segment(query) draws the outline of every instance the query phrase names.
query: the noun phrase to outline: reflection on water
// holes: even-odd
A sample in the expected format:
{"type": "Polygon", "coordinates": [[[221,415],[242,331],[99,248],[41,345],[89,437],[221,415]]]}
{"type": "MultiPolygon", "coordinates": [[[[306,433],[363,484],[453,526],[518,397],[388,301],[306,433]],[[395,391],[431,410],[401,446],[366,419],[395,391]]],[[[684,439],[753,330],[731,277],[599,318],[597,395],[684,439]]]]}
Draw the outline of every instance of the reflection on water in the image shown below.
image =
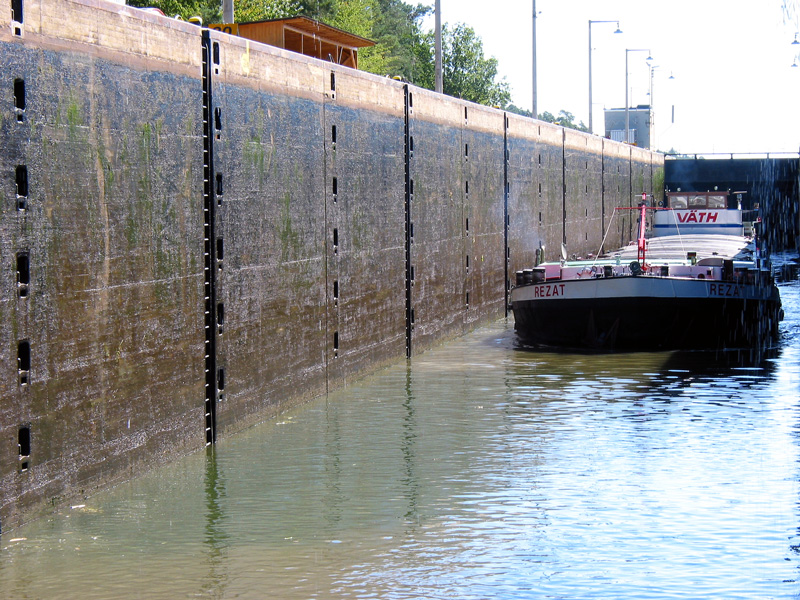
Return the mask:
{"type": "Polygon", "coordinates": [[[643,353],[599,356],[537,353],[518,349],[510,324],[499,322],[218,444],[215,449],[183,459],[54,517],[4,534],[0,542],[0,596],[15,598],[443,598],[791,598],[800,593],[800,497],[799,493],[800,285],[796,281],[781,288],[786,310],[783,345],[768,357],[697,354],[643,353]]]}

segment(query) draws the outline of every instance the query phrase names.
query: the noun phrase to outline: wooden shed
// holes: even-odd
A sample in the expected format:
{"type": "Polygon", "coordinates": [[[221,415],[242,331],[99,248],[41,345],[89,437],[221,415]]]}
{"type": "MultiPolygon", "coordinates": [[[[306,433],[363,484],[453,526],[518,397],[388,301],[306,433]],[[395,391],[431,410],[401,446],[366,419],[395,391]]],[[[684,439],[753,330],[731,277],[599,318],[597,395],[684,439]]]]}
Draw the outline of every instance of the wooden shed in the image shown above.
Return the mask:
{"type": "Polygon", "coordinates": [[[215,24],[209,26],[214,29],[316,58],[358,69],[358,49],[375,45],[373,41],[367,39],[303,16],[236,24],[215,24]]]}

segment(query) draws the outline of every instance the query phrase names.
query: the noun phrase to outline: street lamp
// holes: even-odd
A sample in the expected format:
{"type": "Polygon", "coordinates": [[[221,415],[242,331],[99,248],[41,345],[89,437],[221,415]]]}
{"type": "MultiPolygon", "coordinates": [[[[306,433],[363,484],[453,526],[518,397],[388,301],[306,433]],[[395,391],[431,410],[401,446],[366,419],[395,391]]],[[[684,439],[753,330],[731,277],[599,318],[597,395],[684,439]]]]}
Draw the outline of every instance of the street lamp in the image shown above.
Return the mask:
{"type": "MultiPolygon", "coordinates": [[[[654,112],[654,74],[656,70],[661,68],[657,65],[650,64],[650,90],[648,94],[650,98],[650,147],[651,149],[655,147],[655,135],[654,112]]],[[[675,80],[674,76],[671,72],[668,80],[675,80]]]]}
{"type": "Polygon", "coordinates": [[[628,54],[631,52],[648,52],[648,57],[646,60],[649,66],[652,62],[652,58],[649,49],[626,49],[625,60],[625,134],[624,132],[625,139],[625,143],[630,143],[629,110],[628,83],[628,54]]]}
{"type": "Polygon", "coordinates": [[[443,93],[442,55],[442,41],[441,18],[441,9],[440,0],[436,0],[435,3],[435,91],[438,93],[443,93]]]}
{"type": "Polygon", "coordinates": [[[593,133],[592,125],[593,121],[592,84],[592,56],[591,25],[597,23],[616,23],[617,27],[615,34],[621,34],[622,32],[619,26],[619,21],[595,20],[589,20],[589,33],[588,37],[589,45],[589,132],[593,133]]]}

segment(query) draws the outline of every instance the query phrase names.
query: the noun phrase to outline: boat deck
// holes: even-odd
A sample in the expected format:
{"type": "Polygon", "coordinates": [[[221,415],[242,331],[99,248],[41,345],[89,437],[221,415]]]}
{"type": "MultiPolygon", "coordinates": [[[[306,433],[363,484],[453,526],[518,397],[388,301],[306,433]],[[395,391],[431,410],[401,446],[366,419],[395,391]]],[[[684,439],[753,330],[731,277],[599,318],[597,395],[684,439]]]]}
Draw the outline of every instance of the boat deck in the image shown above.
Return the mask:
{"type": "MultiPolygon", "coordinates": [[[[751,239],[746,237],[714,234],[678,235],[655,237],[647,239],[647,258],[652,261],[671,260],[686,260],[688,252],[695,252],[697,261],[713,257],[742,260],[750,259],[753,251],[751,239]]],[[[618,258],[622,261],[637,260],[637,246],[635,243],[607,254],[608,258],[618,258]]]]}

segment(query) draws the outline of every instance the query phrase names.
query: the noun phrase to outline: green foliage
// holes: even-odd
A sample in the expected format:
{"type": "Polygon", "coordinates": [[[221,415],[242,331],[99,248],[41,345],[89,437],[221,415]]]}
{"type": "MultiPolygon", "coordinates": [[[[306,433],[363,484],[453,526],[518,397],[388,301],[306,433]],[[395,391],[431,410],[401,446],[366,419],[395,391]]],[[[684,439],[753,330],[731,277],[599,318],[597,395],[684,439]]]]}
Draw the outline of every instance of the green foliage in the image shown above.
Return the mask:
{"type": "MultiPolygon", "coordinates": [[[[443,92],[449,95],[482,104],[504,106],[510,101],[510,92],[508,83],[504,79],[497,81],[497,61],[494,57],[484,58],[482,41],[468,25],[458,23],[451,29],[446,23],[442,28],[442,60],[443,92]]],[[[420,61],[424,66],[418,84],[429,89],[434,89],[434,32],[424,33],[425,48],[420,50],[420,61]]]]}
{"type": "Polygon", "coordinates": [[[514,105],[515,104],[510,104],[505,107],[506,111],[526,117],[533,117],[532,111],[530,110],[523,109],[514,105]]]}
{"type": "Polygon", "coordinates": [[[656,205],[664,200],[665,182],[665,171],[664,167],[658,167],[653,173],[652,190],[653,200],[656,205]]]}
{"type": "Polygon", "coordinates": [[[142,8],[151,7],[160,9],[166,15],[170,17],[179,16],[182,20],[187,20],[192,17],[199,16],[203,19],[204,24],[221,21],[221,0],[128,0],[127,4],[131,6],[142,8]]]}
{"type": "MultiPolygon", "coordinates": [[[[376,20],[379,10],[376,0],[338,0],[336,15],[328,24],[348,32],[372,40],[376,20]]],[[[363,48],[359,50],[359,69],[378,74],[386,74],[388,66],[387,56],[384,48],[377,46],[363,48]]]]}
{"type": "Polygon", "coordinates": [[[553,116],[551,113],[546,111],[539,115],[539,120],[556,124],[563,127],[585,132],[589,131],[587,126],[581,121],[578,125],[574,121],[575,118],[573,114],[565,110],[561,110],[558,117],[553,116]]]}
{"type": "Polygon", "coordinates": [[[359,54],[359,66],[365,70],[380,75],[396,76],[413,83],[418,83],[421,71],[425,68],[420,63],[420,50],[424,45],[423,35],[421,29],[421,21],[432,9],[420,4],[414,6],[398,0],[373,0],[374,18],[371,35],[365,36],[376,42],[376,46],[370,49],[367,55],[373,57],[365,63],[361,62],[363,49],[359,54]]]}
{"type": "Polygon", "coordinates": [[[335,17],[337,10],[338,0],[297,0],[300,6],[300,10],[299,14],[327,23],[335,17]]]}
{"type": "Polygon", "coordinates": [[[235,22],[240,23],[282,18],[297,16],[301,12],[301,7],[300,3],[294,0],[234,0],[235,22]]]}

